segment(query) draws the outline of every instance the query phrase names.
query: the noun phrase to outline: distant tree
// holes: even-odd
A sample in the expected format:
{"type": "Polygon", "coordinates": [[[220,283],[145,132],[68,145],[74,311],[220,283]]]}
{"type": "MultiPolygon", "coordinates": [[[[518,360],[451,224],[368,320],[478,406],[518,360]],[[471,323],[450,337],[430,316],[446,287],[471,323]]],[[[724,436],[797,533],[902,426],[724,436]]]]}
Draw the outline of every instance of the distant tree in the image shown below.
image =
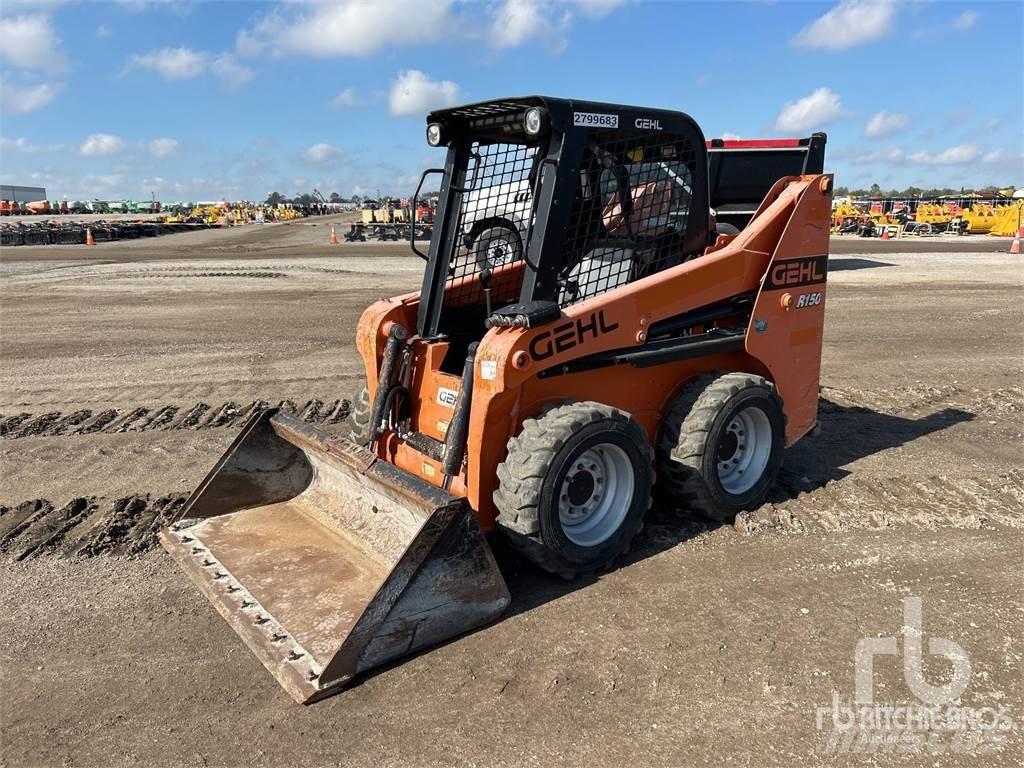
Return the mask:
{"type": "Polygon", "coordinates": [[[358,194],[353,194],[351,198],[351,202],[358,204],[362,202],[363,198],[364,197],[358,194]]]}
{"type": "Polygon", "coordinates": [[[882,194],[882,190],[879,184],[875,183],[871,185],[869,192],[873,196],[879,196],[882,194]]]}
{"type": "Polygon", "coordinates": [[[281,194],[277,192],[273,192],[269,194],[266,201],[266,205],[273,207],[279,206],[284,200],[281,194]]]}
{"type": "Polygon", "coordinates": [[[845,186],[839,186],[834,188],[834,195],[838,197],[848,196],[850,193],[849,189],[845,186]]]}
{"type": "Polygon", "coordinates": [[[343,198],[336,192],[331,192],[329,198],[329,202],[334,203],[339,203],[344,202],[343,198]]]}

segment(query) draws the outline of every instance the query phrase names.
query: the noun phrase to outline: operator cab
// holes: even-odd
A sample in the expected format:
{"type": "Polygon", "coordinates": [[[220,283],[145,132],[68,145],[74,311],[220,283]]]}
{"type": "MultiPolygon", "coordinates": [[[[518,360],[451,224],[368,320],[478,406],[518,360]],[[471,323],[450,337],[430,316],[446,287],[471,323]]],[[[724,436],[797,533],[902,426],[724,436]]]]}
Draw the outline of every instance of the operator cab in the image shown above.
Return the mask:
{"type": "Polygon", "coordinates": [[[452,371],[460,366],[468,345],[496,325],[529,326],[558,315],[561,309],[665,269],[703,252],[710,242],[706,147],[702,132],[690,116],[677,112],[535,96],[475,104],[431,113],[427,119],[428,144],[447,147],[445,167],[423,173],[442,173],[437,214],[425,270],[417,323],[420,338],[448,340],[452,371]]]}

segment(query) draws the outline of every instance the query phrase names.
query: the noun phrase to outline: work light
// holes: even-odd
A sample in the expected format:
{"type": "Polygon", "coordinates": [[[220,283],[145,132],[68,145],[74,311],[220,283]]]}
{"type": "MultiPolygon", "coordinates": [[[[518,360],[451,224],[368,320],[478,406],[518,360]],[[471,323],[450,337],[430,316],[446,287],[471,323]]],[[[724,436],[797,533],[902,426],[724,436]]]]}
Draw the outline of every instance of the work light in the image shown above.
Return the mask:
{"type": "Polygon", "coordinates": [[[442,142],[442,128],[440,124],[436,123],[431,123],[427,126],[426,133],[428,144],[435,147],[440,146],[442,142]]]}
{"type": "Polygon", "coordinates": [[[532,107],[526,111],[524,118],[524,127],[527,134],[536,135],[541,132],[543,125],[543,115],[542,110],[538,107],[532,107]]]}

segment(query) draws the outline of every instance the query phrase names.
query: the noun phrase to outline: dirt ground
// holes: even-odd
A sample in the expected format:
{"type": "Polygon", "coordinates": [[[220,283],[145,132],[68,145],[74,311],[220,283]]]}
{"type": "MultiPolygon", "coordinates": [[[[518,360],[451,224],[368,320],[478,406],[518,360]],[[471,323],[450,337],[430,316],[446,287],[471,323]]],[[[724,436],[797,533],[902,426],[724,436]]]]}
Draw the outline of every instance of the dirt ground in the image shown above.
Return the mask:
{"type": "MultiPolygon", "coordinates": [[[[834,242],[830,267],[819,436],[792,447],[771,502],[727,527],[716,527],[657,508],[626,563],[612,573],[569,583],[536,572],[499,546],[498,559],[514,597],[511,611],[498,623],[365,678],[342,694],[306,708],[295,706],[152,538],[226,448],[251,409],[278,402],[327,432],[338,428],[359,375],[352,338],[360,310],[374,298],[418,287],[422,265],[403,244],[328,244],[330,218],[300,223],[201,232],[97,246],[19,247],[0,251],[0,765],[624,765],[1020,765],[1024,760],[1024,583],[1024,386],[1024,263],[998,238],[834,242]],[[854,695],[854,651],[859,639],[901,635],[903,598],[922,598],[924,636],[954,640],[969,656],[972,677],[959,702],[966,708],[1003,707],[1015,725],[997,741],[956,751],[836,753],[830,719],[819,730],[817,709],[854,695]]],[[[898,660],[875,660],[875,701],[914,702],[898,660]]],[[[949,678],[949,665],[930,657],[923,672],[935,686],[949,678]]]]}

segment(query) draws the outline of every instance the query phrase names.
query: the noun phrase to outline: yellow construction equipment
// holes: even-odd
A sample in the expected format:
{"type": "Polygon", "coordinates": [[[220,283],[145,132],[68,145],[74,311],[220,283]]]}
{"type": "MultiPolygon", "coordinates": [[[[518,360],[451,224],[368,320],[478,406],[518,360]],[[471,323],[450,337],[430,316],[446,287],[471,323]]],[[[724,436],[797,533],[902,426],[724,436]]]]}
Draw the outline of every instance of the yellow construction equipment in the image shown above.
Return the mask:
{"type": "Polygon", "coordinates": [[[994,209],[991,205],[981,204],[974,204],[971,208],[960,211],[960,217],[966,224],[968,232],[973,234],[989,232],[995,222],[995,213],[994,209]]]}
{"type": "Polygon", "coordinates": [[[989,234],[993,236],[1015,236],[1024,224],[1024,198],[1008,204],[997,206],[994,213],[992,225],[989,230],[989,234]]]}

